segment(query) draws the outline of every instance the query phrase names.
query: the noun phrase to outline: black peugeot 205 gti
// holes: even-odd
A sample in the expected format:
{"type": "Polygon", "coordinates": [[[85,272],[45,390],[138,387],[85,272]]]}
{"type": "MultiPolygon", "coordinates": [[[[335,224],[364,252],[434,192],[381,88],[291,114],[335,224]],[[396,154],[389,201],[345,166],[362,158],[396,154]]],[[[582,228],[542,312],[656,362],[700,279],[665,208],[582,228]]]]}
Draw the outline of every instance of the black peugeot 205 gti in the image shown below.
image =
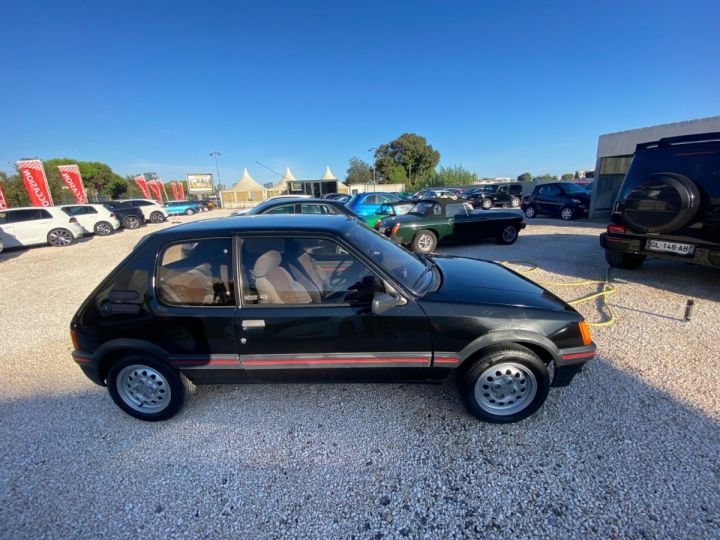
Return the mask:
{"type": "Polygon", "coordinates": [[[558,297],[513,271],[493,262],[457,257],[416,255],[347,216],[273,215],[205,220],[174,227],[146,236],[84,302],[71,322],[74,359],[91,380],[107,387],[114,402],[128,414],[147,421],[171,418],[182,406],[189,383],[209,383],[343,381],[395,381],[440,382],[454,371],[461,396],[471,415],[493,422],[512,422],[530,416],[544,403],[551,385],[566,386],[597,350],[582,316],[558,297]]]}

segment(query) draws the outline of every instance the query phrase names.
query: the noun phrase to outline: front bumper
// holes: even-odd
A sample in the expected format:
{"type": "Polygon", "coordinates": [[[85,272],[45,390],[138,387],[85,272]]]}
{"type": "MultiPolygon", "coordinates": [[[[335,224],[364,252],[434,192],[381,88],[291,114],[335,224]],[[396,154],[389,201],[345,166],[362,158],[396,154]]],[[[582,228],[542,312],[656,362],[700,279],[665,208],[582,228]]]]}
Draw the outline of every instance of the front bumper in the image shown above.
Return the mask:
{"type": "Polygon", "coordinates": [[[591,342],[591,345],[581,347],[562,349],[559,351],[559,355],[555,362],[555,374],[552,383],[553,387],[561,387],[568,386],[577,374],[581,372],[586,363],[595,358],[597,349],[595,344],[591,342]]]}
{"type": "MultiPolygon", "coordinates": [[[[607,250],[611,250],[634,254],[687,262],[713,267],[720,267],[720,247],[709,244],[700,243],[683,240],[678,240],[678,242],[691,244],[695,245],[695,250],[692,256],[661,252],[645,249],[648,238],[644,236],[618,235],[612,234],[606,232],[601,234],[599,239],[601,247],[607,250]]],[[[652,239],[672,241],[676,241],[674,239],[659,237],[653,237],[652,239]]]]}

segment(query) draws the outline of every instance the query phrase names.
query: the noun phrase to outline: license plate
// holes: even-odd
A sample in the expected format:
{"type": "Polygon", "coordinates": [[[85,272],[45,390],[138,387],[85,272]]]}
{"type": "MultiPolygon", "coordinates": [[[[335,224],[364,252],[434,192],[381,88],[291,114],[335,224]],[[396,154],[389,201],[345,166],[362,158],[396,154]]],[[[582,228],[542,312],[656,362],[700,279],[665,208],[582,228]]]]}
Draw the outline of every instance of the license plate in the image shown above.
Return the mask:
{"type": "Polygon", "coordinates": [[[646,249],[655,251],[675,253],[681,255],[690,255],[694,254],[695,246],[691,244],[654,240],[648,240],[646,244],[646,249]]]}

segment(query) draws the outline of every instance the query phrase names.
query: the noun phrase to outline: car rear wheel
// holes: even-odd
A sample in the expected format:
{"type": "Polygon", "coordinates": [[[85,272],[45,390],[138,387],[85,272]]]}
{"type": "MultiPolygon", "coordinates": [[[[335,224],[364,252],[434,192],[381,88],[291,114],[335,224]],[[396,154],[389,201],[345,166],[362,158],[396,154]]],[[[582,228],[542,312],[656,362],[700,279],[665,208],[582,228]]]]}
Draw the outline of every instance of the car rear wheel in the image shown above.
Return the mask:
{"type": "Polygon", "coordinates": [[[55,247],[64,247],[72,244],[75,240],[73,234],[69,230],[62,228],[57,228],[50,231],[47,236],[47,240],[49,245],[55,247]]]}
{"type": "Polygon", "coordinates": [[[537,213],[534,207],[532,206],[528,206],[525,210],[525,214],[527,218],[532,218],[536,217],[537,213]]]}
{"type": "Polygon", "coordinates": [[[506,225],[502,230],[496,239],[499,243],[507,245],[512,244],[517,240],[518,236],[518,228],[514,225],[506,225]]]}
{"type": "Polygon", "coordinates": [[[412,246],[413,251],[426,254],[433,252],[437,244],[437,238],[433,232],[428,230],[419,230],[413,239],[412,246]]]}
{"type": "Polygon", "coordinates": [[[173,416],[182,408],[189,383],[183,376],[162,362],[150,356],[139,354],[132,354],[121,359],[110,367],[107,382],[108,390],[113,400],[124,412],[141,420],[150,421],[164,420],[173,416]]]}
{"type": "Polygon", "coordinates": [[[495,423],[506,423],[519,421],[532,415],[540,408],[547,398],[551,382],[547,367],[540,358],[527,348],[517,345],[508,345],[498,347],[485,351],[466,369],[459,374],[458,384],[461,397],[468,411],[478,418],[495,423]]]}
{"type": "Polygon", "coordinates": [[[150,217],[150,221],[153,223],[161,223],[165,221],[165,217],[161,212],[157,211],[151,213],[150,217]]]}
{"type": "Polygon", "coordinates": [[[190,216],[194,214],[194,211],[192,209],[188,208],[185,212],[186,215],[190,216]]]}
{"type": "Polygon", "coordinates": [[[493,207],[493,203],[491,199],[483,199],[481,203],[481,208],[485,210],[488,210],[492,208],[493,207]]]}
{"type": "Polygon", "coordinates": [[[575,213],[572,208],[568,207],[565,207],[561,209],[560,214],[561,219],[565,220],[566,221],[572,220],[574,217],[575,213]]]}
{"type": "Polygon", "coordinates": [[[94,227],[94,231],[96,235],[103,236],[107,236],[113,233],[113,226],[108,222],[102,221],[97,223],[94,227]]]}
{"type": "Polygon", "coordinates": [[[520,206],[521,202],[519,198],[517,197],[512,197],[510,201],[510,206],[513,208],[517,208],[520,206]]]}
{"type": "Polygon", "coordinates": [[[646,258],[646,256],[642,255],[623,252],[615,250],[605,250],[605,257],[608,264],[613,267],[625,269],[636,269],[640,267],[646,258]]]}
{"type": "Polygon", "coordinates": [[[122,224],[124,228],[131,229],[135,229],[139,228],[141,224],[139,219],[135,216],[128,216],[123,219],[122,224]]]}

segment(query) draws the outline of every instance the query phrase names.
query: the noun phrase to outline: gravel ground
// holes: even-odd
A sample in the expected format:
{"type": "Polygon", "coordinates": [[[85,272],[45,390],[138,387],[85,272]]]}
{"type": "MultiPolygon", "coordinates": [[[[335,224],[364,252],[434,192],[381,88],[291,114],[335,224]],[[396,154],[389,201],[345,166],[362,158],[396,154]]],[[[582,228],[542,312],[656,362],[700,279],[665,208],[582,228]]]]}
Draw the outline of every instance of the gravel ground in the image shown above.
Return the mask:
{"type": "MultiPolygon", "coordinates": [[[[464,411],[450,381],[442,385],[266,385],[200,387],[186,408],[171,421],[149,425],[126,416],[112,403],[106,391],[87,380],[70,358],[68,322],[81,301],[142,236],[154,226],[105,238],[95,238],[64,249],[41,248],[0,254],[0,535],[5,538],[190,537],[493,537],[590,537],[711,538],[720,536],[720,398],[720,284],[717,271],[655,260],[636,271],[613,271],[619,292],[610,300],[619,318],[614,326],[594,330],[601,355],[566,389],[555,389],[539,414],[519,424],[502,426],[479,423],[464,411]],[[687,324],[682,319],[686,298],[697,299],[696,317],[687,324]]],[[[539,219],[532,221],[513,247],[489,243],[441,248],[442,252],[500,260],[524,260],[540,264],[532,279],[563,282],[604,277],[605,263],[597,241],[600,225],[539,219]]],[[[593,287],[550,288],[568,300],[593,291],[593,287]]],[[[601,317],[593,304],[581,308],[591,321],[601,317]]]]}

